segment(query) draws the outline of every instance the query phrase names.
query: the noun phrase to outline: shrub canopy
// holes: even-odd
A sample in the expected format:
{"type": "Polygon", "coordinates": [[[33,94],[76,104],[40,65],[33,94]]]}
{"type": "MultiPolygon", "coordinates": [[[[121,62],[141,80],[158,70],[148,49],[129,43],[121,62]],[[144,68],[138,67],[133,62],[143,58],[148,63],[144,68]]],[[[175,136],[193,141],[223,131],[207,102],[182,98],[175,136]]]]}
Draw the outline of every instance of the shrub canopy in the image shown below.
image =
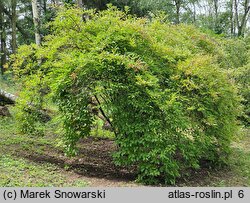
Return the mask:
{"type": "Polygon", "coordinates": [[[236,130],[236,118],[240,110],[239,100],[236,90],[223,69],[225,60],[224,53],[217,41],[207,35],[203,34],[193,27],[184,25],[172,25],[164,22],[164,17],[159,16],[151,20],[131,16],[111,6],[108,10],[97,12],[91,10],[83,12],[76,9],[63,9],[58,15],[54,22],[49,25],[52,30],[52,34],[45,37],[43,44],[39,48],[34,45],[21,47],[13,65],[17,73],[23,75],[26,85],[25,100],[30,100],[36,103],[41,103],[41,99],[36,100],[34,95],[46,96],[46,100],[53,98],[54,103],[58,106],[63,123],[64,135],[67,152],[72,154],[76,142],[81,138],[89,135],[95,117],[92,106],[94,100],[96,104],[95,108],[101,109],[109,120],[116,137],[117,151],[114,155],[114,162],[119,165],[136,165],[138,170],[138,179],[150,184],[162,181],[173,183],[185,169],[199,168],[201,159],[213,163],[221,163],[226,161],[229,150],[230,141],[236,130]],[[41,88],[49,90],[46,94],[41,94],[41,88]],[[87,20],[82,20],[84,16],[88,16],[87,20]]]}

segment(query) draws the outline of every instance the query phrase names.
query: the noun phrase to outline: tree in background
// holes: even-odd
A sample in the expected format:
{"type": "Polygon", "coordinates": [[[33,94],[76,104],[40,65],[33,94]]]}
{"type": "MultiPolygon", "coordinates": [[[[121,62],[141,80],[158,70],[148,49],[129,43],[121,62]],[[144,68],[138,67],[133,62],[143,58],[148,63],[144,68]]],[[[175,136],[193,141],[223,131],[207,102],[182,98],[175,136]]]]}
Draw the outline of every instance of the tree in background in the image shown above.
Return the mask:
{"type": "Polygon", "coordinates": [[[4,72],[4,65],[6,62],[7,53],[6,42],[6,20],[5,16],[6,18],[4,11],[4,5],[2,1],[0,4],[0,39],[1,47],[0,52],[1,50],[0,55],[1,59],[0,63],[1,67],[1,74],[5,73],[4,72]]]}
{"type": "Polygon", "coordinates": [[[12,49],[12,53],[14,53],[15,55],[17,46],[16,37],[17,34],[16,29],[17,17],[16,12],[17,0],[11,0],[11,9],[12,13],[11,18],[12,16],[11,20],[12,30],[11,36],[13,37],[11,37],[12,43],[11,42],[12,49]]]}
{"type": "Polygon", "coordinates": [[[37,45],[40,45],[41,43],[40,25],[40,19],[38,7],[38,1],[36,0],[32,0],[32,8],[33,18],[35,33],[35,41],[37,45]]]}
{"type": "Polygon", "coordinates": [[[234,0],[235,17],[236,25],[238,33],[238,36],[244,36],[247,22],[248,18],[249,20],[250,4],[250,0],[244,0],[243,2],[239,0],[234,0]]]}

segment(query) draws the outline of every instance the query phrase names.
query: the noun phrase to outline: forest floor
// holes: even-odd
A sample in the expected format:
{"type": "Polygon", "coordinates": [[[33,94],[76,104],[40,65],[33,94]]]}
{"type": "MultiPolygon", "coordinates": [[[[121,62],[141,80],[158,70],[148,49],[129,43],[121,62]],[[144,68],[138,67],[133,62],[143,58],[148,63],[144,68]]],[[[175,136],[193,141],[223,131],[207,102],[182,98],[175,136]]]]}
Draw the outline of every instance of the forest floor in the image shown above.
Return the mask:
{"type": "MultiPolygon", "coordinates": [[[[0,117],[0,186],[56,186],[60,187],[67,186],[74,186],[78,187],[89,186],[106,186],[110,187],[125,186],[131,187],[136,186],[143,186],[135,182],[135,174],[132,169],[117,167],[112,163],[112,152],[116,149],[112,140],[106,138],[90,137],[79,142],[78,146],[80,152],[78,156],[71,158],[64,156],[63,150],[57,145],[57,139],[54,134],[49,131],[43,136],[22,135],[17,133],[14,118],[6,118],[0,117]]],[[[231,156],[229,165],[224,169],[202,169],[178,180],[175,186],[250,186],[250,141],[249,130],[242,130],[241,136],[239,137],[238,141],[233,143],[233,152],[231,156]]]]}

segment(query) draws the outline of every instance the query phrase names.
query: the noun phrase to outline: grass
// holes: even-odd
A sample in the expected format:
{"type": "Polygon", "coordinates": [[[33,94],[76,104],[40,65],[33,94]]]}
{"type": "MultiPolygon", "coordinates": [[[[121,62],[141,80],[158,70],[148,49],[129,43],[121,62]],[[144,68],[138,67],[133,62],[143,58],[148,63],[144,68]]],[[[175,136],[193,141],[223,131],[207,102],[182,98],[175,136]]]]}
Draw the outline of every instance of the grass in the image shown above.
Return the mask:
{"type": "MultiPolygon", "coordinates": [[[[45,136],[23,135],[18,133],[16,129],[16,124],[13,118],[6,118],[0,117],[0,186],[3,187],[9,186],[13,187],[17,186],[40,187],[50,186],[61,187],[82,187],[88,185],[87,181],[82,177],[75,174],[72,168],[71,159],[64,156],[63,150],[57,145],[57,137],[48,129],[45,136]]],[[[197,171],[199,172],[193,174],[185,180],[178,182],[176,186],[250,186],[250,142],[249,129],[243,129],[240,136],[237,141],[234,142],[232,146],[233,151],[228,165],[226,168],[218,170],[212,169],[197,171]]],[[[78,156],[72,159],[81,159],[78,156]]],[[[108,135],[108,137],[112,137],[112,135],[108,135]]]]}
{"type": "Polygon", "coordinates": [[[3,76],[0,75],[0,89],[1,89],[13,94],[17,93],[18,88],[16,87],[19,86],[15,84],[13,80],[12,80],[10,75],[6,74],[3,76]]]}
{"type": "Polygon", "coordinates": [[[23,186],[30,187],[52,187],[77,186],[82,187],[87,185],[86,181],[81,181],[77,180],[75,181],[69,180],[66,175],[61,174],[57,167],[55,165],[47,163],[48,164],[40,164],[32,163],[22,158],[14,158],[9,155],[0,155],[0,186],[5,187],[18,187],[16,186],[23,187],[23,186]]]}
{"type": "Polygon", "coordinates": [[[232,155],[231,162],[232,170],[234,170],[236,174],[239,174],[238,179],[234,181],[238,181],[238,183],[245,183],[245,186],[250,186],[250,129],[244,129],[243,135],[242,139],[233,146],[234,152],[232,155]]]}
{"type": "Polygon", "coordinates": [[[27,187],[81,187],[89,185],[85,180],[74,177],[71,173],[61,167],[57,164],[55,164],[48,162],[39,162],[38,157],[41,156],[45,156],[49,149],[51,148],[51,154],[55,151],[59,151],[61,149],[57,149],[54,140],[50,137],[34,137],[27,135],[22,135],[17,133],[15,123],[12,118],[4,118],[6,119],[0,117],[0,137],[1,141],[0,146],[0,187],[22,187],[26,186],[27,187]],[[34,154],[34,157],[30,156],[34,154]]]}

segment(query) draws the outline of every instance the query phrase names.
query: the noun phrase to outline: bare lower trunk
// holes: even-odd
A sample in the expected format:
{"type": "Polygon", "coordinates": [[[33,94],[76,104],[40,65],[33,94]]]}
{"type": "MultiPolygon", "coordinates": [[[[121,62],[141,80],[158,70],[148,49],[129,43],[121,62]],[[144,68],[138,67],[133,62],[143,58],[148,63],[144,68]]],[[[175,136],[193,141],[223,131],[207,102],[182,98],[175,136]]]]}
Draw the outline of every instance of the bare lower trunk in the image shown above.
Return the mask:
{"type": "Polygon", "coordinates": [[[16,49],[17,45],[16,40],[16,22],[17,18],[16,13],[16,6],[17,2],[16,0],[12,0],[11,2],[12,8],[11,25],[12,23],[12,53],[16,53],[16,49]]]}
{"type": "Polygon", "coordinates": [[[32,2],[32,7],[33,19],[35,31],[35,40],[37,45],[40,45],[41,43],[40,27],[40,20],[38,6],[38,1],[36,0],[31,0],[32,2]]]}
{"type": "Polygon", "coordinates": [[[250,5],[249,1],[250,2],[249,0],[245,0],[244,5],[244,11],[241,21],[238,32],[238,36],[244,36],[245,32],[246,25],[250,9],[250,5]]]}
{"type": "Polygon", "coordinates": [[[1,48],[0,52],[1,56],[0,55],[1,61],[0,60],[1,73],[3,76],[4,72],[4,65],[6,62],[6,54],[7,56],[6,51],[7,53],[6,44],[6,33],[4,23],[4,16],[5,18],[4,14],[3,9],[4,11],[4,7],[1,3],[0,6],[0,38],[1,48]]]}
{"type": "Polygon", "coordinates": [[[83,0],[78,0],[77,3],[78,7],[82,9],[84,6],[83,0]]]}
{"type": "Polygon", "coordinates": [[[174,2],[176,10],[176,24],[179,24],[180,22],[180,14],[181,2],[182,4],[181,0],[174,0],[174,2]]]}
{"type": "Polygon", "coordinates": [[[233,12],[234,5],[233,0],[231,0],[230,3],[230,32],[232,37],[234,34],[234,29],[235,31],[234,26],[234,10],[233,12]]]}
{"type": "Polygon", "coordinates": [[[193,23],[196,24],[196,6],[194,2],[193,5],[193,23]]]}

